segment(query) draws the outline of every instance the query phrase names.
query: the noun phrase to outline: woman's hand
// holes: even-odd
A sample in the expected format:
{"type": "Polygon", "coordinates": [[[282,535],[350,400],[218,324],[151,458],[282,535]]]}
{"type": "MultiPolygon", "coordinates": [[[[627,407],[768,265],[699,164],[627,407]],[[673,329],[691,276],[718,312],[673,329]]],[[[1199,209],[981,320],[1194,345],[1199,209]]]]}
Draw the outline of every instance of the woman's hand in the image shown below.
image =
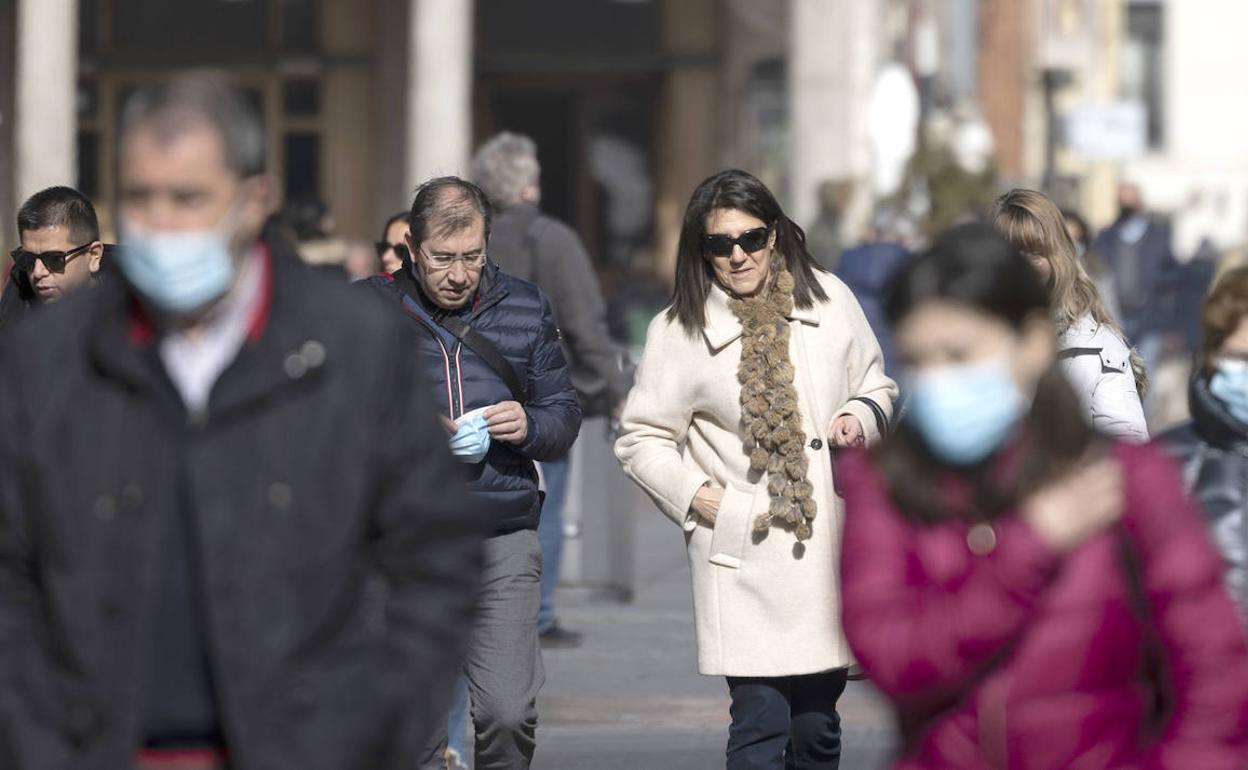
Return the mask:
{"type": "Polygon", "coordinates": [[[723,489],[709,486],[703,486],[696,492],[690,508],[696,516],[709,525],[714,526],[717,514],[723,495],[723,489]]]}
{"type": "Polygon", "coordinates": [[[833,421],[829,430],[829,437],[834,447],[845,448],[862,445],[865,441],[865,434],[860,421],[854,415],[842,415],[833,421]]]}
{"type": "Polygon", "coordinates": [[[1076,470],[1056,480],[1031,495],[1022,505],[1022,515],[1049,545],[1062,552],[1070,551],[1088,539],[1116,523],[1122,515],[1124,504],[1124,488],[1122,468],[1110,456],[1087,460],[1076,470]]]}

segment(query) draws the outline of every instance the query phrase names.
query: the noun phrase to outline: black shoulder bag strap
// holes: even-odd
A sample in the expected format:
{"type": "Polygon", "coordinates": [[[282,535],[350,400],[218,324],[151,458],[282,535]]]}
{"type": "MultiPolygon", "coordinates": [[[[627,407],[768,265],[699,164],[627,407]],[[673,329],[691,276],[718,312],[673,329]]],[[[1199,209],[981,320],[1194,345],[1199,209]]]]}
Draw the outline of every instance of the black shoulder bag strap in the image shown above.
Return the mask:
{"type": "MultiPolygon", "coordinates": [[[[449,315],[432,318],[483,360],[503,379],[514,400],[522,404],[526,402],[525,391],[518,375],[512,366],[490,341],[457,317],[449,315]]],[[[393,273],[395,285],[406,295],[419,305],[423,306],[423,300],[414,279],[405,267],[393,273]]]]}
{"type": "Polygon", "coordinates": [[[475,353],[500,375],[516,401],[523,404],[526,399],[523,387],[515,370],[491,342],[456,316],[446,315],[435,320],[475,353]]]}
{"type": "Polygon", "coordinates": [[[1140,626],[1143,634],[1143,646],[1140,676],[1144,683],[1146,693],[1143,736],[1146,740],[1156,739],[1162,733],[1173,709],[1173,699],[1169,686],[1170,682],[1165,649],[1157,629],[1151,605],[1145,588],[1142,568],[1136,548],[1125,528],[1119,524],[1116,528],[1120,562],[1127,582],[1131,612],[1140,626]]]}
{"type": "Polygon", "coordinates": [[[856,401],[864,404],[869,407],[874,416],[878,432],[883,438],[888,432],[888,421],[882,408],[876,402],[869,398],[860,396],[852,398],[851,401],[856,401]]]}

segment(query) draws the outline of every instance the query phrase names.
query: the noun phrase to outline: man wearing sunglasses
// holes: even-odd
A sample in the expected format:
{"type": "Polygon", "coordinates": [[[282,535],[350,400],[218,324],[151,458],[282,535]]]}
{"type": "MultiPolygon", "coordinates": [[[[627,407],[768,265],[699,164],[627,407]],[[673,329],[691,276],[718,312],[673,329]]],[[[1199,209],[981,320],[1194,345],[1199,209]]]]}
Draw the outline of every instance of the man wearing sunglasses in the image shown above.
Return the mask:
{"type": "Polygon", "coordinates": [[[56,301],[86,285],[99,273],[104,252],[100,237],[97,215],[92,204],[82,193],[69,187],[57,186],[35,193],[18,209],[17,224],[21,245],[9,253],[13,263],[8,284],[0,301],[0,327],[36,304],[56,301]]]}

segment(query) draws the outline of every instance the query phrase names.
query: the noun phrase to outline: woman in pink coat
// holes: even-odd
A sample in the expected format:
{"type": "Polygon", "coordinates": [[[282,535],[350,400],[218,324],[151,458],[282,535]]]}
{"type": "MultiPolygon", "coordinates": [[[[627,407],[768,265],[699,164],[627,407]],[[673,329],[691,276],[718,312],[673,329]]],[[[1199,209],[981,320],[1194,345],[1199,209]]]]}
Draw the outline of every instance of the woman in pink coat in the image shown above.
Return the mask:
{"type": "Polygon", "coordinates": [[[870,455],[861,451],[843,457],[838,469],[848,509],[842,545],[843,611],[846,634],[863,670],[896,707],[905,744],[897,768],[1064,770],[1118,769],[1241,770],[1248,767],[1248,645],[1221,582],[1220,562],[1169,461],[1152,448],[1115,444],[1092,433],[1081,419],[1079,403],[1054,366],[1054,341],[1044,289],[1023,257],[988,227],[969,225],[948,232],[896,282],[887,310],[906,369],[910,409],[899,430],[870,455]]]}

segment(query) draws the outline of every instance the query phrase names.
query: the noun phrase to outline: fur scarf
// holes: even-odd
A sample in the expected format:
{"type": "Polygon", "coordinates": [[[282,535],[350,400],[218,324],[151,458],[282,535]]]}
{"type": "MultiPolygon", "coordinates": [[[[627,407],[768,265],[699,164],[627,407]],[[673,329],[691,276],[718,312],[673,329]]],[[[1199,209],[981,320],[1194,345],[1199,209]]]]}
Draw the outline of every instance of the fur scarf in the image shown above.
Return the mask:
{"type": "Polygon", "coordinates": [[[794,384],[795,370],[789,356],[790,327],[787,316],[793,309],[793,277],[783,266],[767,288],[752,297],[730,299],[729,306],[742,325],[741,357],[738,371],[745,448],[749,455],[751,472],[766,473],[770,500],[769,510],[755,519],[753,526],[755,533],[765,533],[775,524],[792,529],[800,542],[811,537],[811,523],[817,512],[812,486],[807,477],[809,461],[805,453],[806,437],[802,429],[797,394],[794,384]]]}

